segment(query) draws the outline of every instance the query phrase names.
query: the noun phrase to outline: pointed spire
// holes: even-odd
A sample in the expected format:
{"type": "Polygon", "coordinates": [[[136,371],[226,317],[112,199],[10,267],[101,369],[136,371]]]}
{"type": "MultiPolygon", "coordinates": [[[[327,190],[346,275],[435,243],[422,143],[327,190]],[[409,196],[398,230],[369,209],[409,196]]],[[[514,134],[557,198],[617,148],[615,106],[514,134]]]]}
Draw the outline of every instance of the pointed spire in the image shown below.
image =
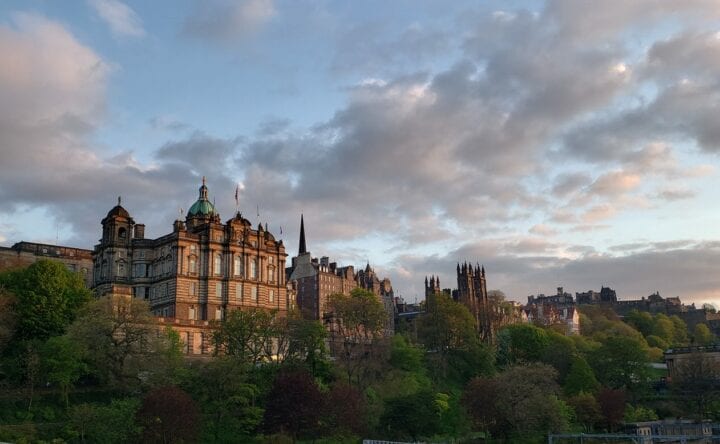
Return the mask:
{"type": "Polygon", "coordinates": [[[116,205],[121,206],[121,196],[118,196],[118,204],[116,205]]]}
{"type": "Polygon", "coordinates": [[[484,263],[481,270],[481,274],[484,278],[485,274],[484,263]]]}
{"type": "Polygon", "coordinates": [[[206,184],[206,178],[204,175],[202,178],[202,185],[205,186],[206,184]]]}
{"type": "Polygon", "coordinates": [[[298,255],[304,254],[307,253],[305,236],[304,223],[304,217],[302,213],[301,214],[301,222],[300,233],[299,246],[298,255]]]}
{"type": "Polygon", "coordinates": [[[425,276],[425,286],[427,289],[428,285],[428,278],[429,277],[425,276]]]}

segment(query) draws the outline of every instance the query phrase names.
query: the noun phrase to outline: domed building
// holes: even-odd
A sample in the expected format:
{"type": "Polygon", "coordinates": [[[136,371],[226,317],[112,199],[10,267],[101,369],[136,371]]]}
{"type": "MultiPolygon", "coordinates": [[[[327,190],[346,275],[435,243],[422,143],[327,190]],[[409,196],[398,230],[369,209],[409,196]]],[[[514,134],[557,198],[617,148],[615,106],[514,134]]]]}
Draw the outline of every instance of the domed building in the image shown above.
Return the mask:
{"type": "Polygon", "coordinates": [[[180,332],[188,355],[209,354],[210,321],[223,319],[228,311],[248,307],[277,310],[280,316],[286,316],[290,304],[285,280],[284,267],[286,255],[282,240],[278,241],[261,224],[256,228],[238,212],[223,224],[217,211],[208,197],[208,190],[204,177],[198,197],[187,212],[184,221],[179,219],[174,222],[172,232],[155,239],[145,239],[145,225],[136,223],[127,210],[121,206],[120,198],[102,221],[102,238],[93,250],[93,288],[97,295],[122,294],[148,301],[154,315],[180,332]]]}

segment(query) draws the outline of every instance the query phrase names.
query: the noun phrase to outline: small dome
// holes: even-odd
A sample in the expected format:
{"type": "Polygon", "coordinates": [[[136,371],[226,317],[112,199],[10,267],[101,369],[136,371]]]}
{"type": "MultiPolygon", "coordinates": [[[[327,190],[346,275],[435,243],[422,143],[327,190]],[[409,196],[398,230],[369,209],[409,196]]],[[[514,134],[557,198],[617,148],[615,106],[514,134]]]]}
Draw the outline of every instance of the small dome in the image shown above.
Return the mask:
{"type": "Polygon", "coordinates": [[[197,201],[192,205],[188,211],[187,216],[188,218],[193,217],[203,217],[216,215],[217,213],[214,206],[208,199],[208,189],[205,183],[205,177],[203,177],[202,185],[199,189],[199,196],[197,201]]]}
{"type": "Polygon", "coordinates": [[[121,197],[118,197],[118,204],[109,211],[106,217],[106,218],[117,217],[122,217],[130,219],[131,217],[128,211],[121,206],[121,197]]]}

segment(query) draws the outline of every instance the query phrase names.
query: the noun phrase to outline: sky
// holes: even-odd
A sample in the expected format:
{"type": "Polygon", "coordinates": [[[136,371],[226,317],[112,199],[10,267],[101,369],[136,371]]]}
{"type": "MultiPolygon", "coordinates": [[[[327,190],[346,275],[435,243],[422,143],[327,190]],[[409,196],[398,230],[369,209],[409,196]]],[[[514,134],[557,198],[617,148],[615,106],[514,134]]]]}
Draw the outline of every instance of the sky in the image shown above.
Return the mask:
{"type": "Polygon", "coordinates": [[[235,189],[239,187],[239,210],[254,223],[261,222],[283,240],[290,256],[297,254],[300,214],[304,214],[308,248],[316,256],[329,256],[342,265],[371,263],[379,274],[391,278],[396,294],[411,302],[424,296],[424,276],[439,275],[442,287],[455,287],[455,264],[466,261],[486,266],[488,289],[502,289],[511,300],[524,301],[530,294],[553,294],[559,285],[572,292],[612,287],[621,299],[638,298],[657,292],[693,303],[720,303],[720,171],[720,2],[714,0],[405,1],[242,0],[235,1],[5,0],[0,7],[0,246],[24,240],[91,248],[101,235],[100,221],[120,197],[136,222],[146,224],[146,236],[157,237],[170,232],[174,220],[195,201],[203,175],[223,221],[235,214],[235,189]]]}

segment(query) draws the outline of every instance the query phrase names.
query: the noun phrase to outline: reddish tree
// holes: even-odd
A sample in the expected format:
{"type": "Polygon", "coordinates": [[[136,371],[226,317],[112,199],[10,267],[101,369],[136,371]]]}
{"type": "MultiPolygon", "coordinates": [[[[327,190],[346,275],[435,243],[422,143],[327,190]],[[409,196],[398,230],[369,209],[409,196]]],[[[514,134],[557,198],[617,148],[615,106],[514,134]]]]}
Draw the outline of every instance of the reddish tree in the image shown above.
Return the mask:
{"type": "Polygon", "coordinates": [[[487,432],[491,427],[495,420],[496,414],[494,407],[496,404],[498,393],[497,383],[494,378],[476,377],[468,383],[461,399],[461,403],[465,408],[477,429],[487,432]]]}
{"type": "Polygon", "coordinates": [[[168,386],[152,390],[144,397],[142,405],[137,414],[138,422],[144,427],[143,442],[148,443],[191,443],[197,441],[199,426],[199,413],[194,401],[188,394],[179,388],[172,386],[168,386]]]}
{"type": "Polygon", "coordinates": [[[328,425],[335,434],[346,434],[363,435],[367,430],[367,405],[364,395],[356,388],[348,384],[340,383],[333,386],[327,396],[326,409],[324,417],[328,422],[328,425]]]}
{"type": "Polygon", "coordinates": [[[263,421],[265,430],[270,433],[280,432],[290,434],[293,438],[314,436],[319,431],[319,423],[323,410],[323,397],[317,385],[309,373],[303,370],[292,370],[278,374],[267,397],[266,408],[263,421]]]}
{"type": "Polygon", "coordinates": [[[603,388],[597,395],[597,400],[609,431],[613,431],[616,425],[622,423],[624,417],[626,402],[626,394],[624,390],[618,389],[603,388]]]}

